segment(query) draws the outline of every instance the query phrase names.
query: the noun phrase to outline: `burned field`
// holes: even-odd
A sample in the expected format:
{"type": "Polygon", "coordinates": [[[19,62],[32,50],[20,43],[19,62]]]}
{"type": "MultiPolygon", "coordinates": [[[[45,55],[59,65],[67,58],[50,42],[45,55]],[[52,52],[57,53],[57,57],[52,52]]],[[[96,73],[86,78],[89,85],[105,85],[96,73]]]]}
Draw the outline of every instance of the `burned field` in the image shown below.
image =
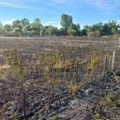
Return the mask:
{"type": "Polygon", "coordinates": [[[64,120],[120,120],[120,45],[118,40],[89,39],[71,38],[60,38],[56,37],[46,38],[32,38],[28,39],[24,38],[19,39],[17,38],[0,38],[0,120],[64,120]]]}

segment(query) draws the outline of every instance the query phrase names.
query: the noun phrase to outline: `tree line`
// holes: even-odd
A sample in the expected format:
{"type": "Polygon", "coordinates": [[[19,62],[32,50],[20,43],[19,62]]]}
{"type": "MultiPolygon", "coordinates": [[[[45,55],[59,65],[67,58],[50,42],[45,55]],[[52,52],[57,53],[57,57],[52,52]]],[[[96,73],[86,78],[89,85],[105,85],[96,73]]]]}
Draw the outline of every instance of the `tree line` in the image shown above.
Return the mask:
{"type": "Polygon", "coordinates": [[[55,35],[57,36],[64,35],[75,36],[84,36],[95,37],[108,36],[119,35],[120,33],[120,25],[114,20],[104,23],[100,22],[96,24],[90,25],[86,25],[81,29],[79,22],[78,24],[74,24],[72,16],[67,14],[62,14],[60,20],[61,28],[57,28],[57,27],[50,25],[46,26],[42,25],[42,24],[39,18],[34,19],[33,23],[32,21],[31,23],[28,19],[24,18],[20,20],[15,20],[11,23],[13,24],[8,24],[2,25],[2,23],[0,23],[0,34],[8,35],[11,36],[25,34],[23,35],[28,35],[35,36],[33,35],[42,36],[51,36],[55,35]]]}

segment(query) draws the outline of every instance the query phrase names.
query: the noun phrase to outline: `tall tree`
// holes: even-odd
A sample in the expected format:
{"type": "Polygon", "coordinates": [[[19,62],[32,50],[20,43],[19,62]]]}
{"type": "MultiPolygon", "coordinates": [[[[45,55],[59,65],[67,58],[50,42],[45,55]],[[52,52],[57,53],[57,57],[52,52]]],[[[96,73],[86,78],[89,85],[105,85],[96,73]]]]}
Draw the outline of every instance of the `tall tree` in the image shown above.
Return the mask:
{"type": "Polygon", "coordinates": [[[77,24],[78,25],[71,23],[67,31],[68,34],[72,36],[80,35],[80,26],[81,25],[77,24]]]}
{"type": "Polygon", "coordinates": [[[118,26],[116,21],[112,20],[112,21],[108,23],[109,26],[111,30],[111,34],[114,35],[116,34],[118,30],[118,26]]]}
{"type": "Polygon", "coordinates": [[[81,33],[82,36],[87,36],[87,30],[89,26],[87,25],[85,25],[82,30],[81,33]]]}
{"type": "Polygon", "coordinates": [[[4,30],[3,32],[3,26],[1,22],[0,25],[0,34],[3,34],[4,30]]]}
{"type": "Polygon", "coordinates": [[[6,35],[10,35],[12,32],[12,26],[8,24],[4,25],[4,32],[6,35]]]}
{"type": "Polygon", "coordinates": [[[111,35],[111,29],[109,25],[107,24],[109,23],[105,23],[103,26],[102,35],[111,35]]]}
{"type": "Polygon", "coordinates": [[[39,18],[38,18],[34,19],[35,20],[31,23],[31,27],[33,34],[40,35],[41,32],[43,27],[41,23],[39,18]]]}
{"type": "Polygon", "coordinates": [[[62,14],[61,18],[61,22],[60,23],[63,29],[66,30],[69,28],[70,24],[72,24],[72,16],[66,14],[62,14]]]}
{"type": "Polygon", "coordinates": [[[22,32],[21,28],[22,29],[21,25],[21,21],[19,20],[15,20],[14,22],[13,20],[12,26],[13,32],[16,36],[16,34],[21,34],[22,32]]]}
{"type": "Polygon", "coordinates": [[[58,31],[57,27],[56,27],[49,25],[50,26],[45,26],[44,29],[43,33],[44,31],[44,35],[47,35],[52,36],[53,35],[57,35],[57,31],[58,31]]]}
{"type": "Polygon", "coordinates": [[[24,34],[28,34],[30,30],[30,24],[28,19],[24,18],[21,20],[21,26],[23,35],[24,34]]]}

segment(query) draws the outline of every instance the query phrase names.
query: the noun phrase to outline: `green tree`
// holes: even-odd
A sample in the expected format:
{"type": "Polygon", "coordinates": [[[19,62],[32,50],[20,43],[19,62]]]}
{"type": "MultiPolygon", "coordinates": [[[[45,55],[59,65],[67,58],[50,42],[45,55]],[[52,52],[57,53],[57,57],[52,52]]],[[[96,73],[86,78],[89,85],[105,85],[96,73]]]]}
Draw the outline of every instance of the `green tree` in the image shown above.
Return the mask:
{"type": "Polygon", "coordinates": [[[4,32],[6,35],[10,35],[12,32],[12,26],[8,24],[4,25],[4,32]]]}
{"type": "Polygon", "coordinates": [[[107,24],[109,23],[105,23],[103,26],[102,35],[111,35],[111,29],[109,25],[107,24]]]}
{"type": "Polygon", "coordinates": [[[67,31],[68,35],[75,36],[78,34],[77,25],[76,25],[72,23],[71,23],[67,31]]]}
{"type": "Polygon", "coordinates": [[[59,29],[57,34],[60,35],[66,35],[66,31],[62,28],[59,29]]]}
{"type": "Polygon", "coordinates": [[[87,31],[87,35],[91,37],[100,37],[101,35],[101,30],[99,28],[98,29],[96,25],[92,25],[94,26],[90,26],[87,31]]]}
{"type": "Polygon", "coordinates": [[[0,23],[0,34],[3,34],[4,32],[2,23],[0,23]]]}
{"type": "Polygon", "coordinates": [[[12,26],[13,32],[15,35],[23,33],[22,32],[21,21],[19,20],[15,20],[14,22],[13,20],[12,26]]]}
{"type": "Polygon", "coordinates": [[[72,24],[72,16],[66,14],[62,14],[61,18],[61,22],[60,23],[63,29],[66,30],[69,28],[70,24],[72,24]]]}
{"type": "Polygon", "coordinates": [[[85,26],[84,28],[84,32],[87,32],[85,33],[84,34],[88,33],[87,34],[87,36],[92,37],[100,37],[102,34],[102,23],[96,23],[98,24],[94,24],[90,26],[85,26]]]}
{"type": "Polygon", "coordinates": [[[30,24],[28,19],[24,18],[21,20],[21,26],[23,35],[24,34],[28,34],[30,30],[30,24]]]}
{"type": "Polygon", "coordinates": [[[45,26],[44,29],[44,35],[47,35],[52,36],[53,35],[57,35],[57,31],[58,31],[57,27],[56,27],[49,25],[50,26],[45,26]]]}
{"type": "Polygon", "coordinates": [[[40,35],[41,31],[42,31],[43,27],[41,23],[39,18],[38,18],[34,19],[34,20],[31,24],[31,29],[33,34],[36,35],[40,35]]]}
{"type": "Polygon", "coordinates": [[[118,30],[118,26],[116,21],[113,20],[107,24],[109,25],[111,32],[111,34],[114,35],[116,34],[118,30]]]}
{"type": "Polygon", "coordinates": [[[83,36],[87,36],[87,30],[89,26],[87,25],[85,26],[84,26],[81,32],[82,37],[83,36]]]}

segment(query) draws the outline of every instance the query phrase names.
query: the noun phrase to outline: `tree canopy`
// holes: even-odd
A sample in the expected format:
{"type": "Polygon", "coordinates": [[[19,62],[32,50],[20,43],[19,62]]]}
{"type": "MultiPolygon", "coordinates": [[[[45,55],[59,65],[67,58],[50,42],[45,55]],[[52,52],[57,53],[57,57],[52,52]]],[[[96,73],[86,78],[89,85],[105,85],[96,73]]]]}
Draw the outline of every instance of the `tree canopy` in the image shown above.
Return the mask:
{"type": "Polygon", "coordinates": [[[71,15],[66,14],[62,14],[60,18],[61,29],[51,25],[47,25],[47,26],[42,25],[41,20],[39,18],[35,18],[31,23],[28,19],[24,18],[20,20],[14,20],[12,24],[8,24],[2,25],[2,23],[0,23],[0,34],[9,35],[13,35],[13,36],[22,34],[29,35],[46,36],[61,35],[78,36],[83,36],[96,37],[107,36],[111,36],[120,34],[120,25],[114,20],[104,23],[100,22],[92,25],[86,25],[81,29],[80,25],[78,22],[77,24],[73,22],[73,19],[71,15]]]}

